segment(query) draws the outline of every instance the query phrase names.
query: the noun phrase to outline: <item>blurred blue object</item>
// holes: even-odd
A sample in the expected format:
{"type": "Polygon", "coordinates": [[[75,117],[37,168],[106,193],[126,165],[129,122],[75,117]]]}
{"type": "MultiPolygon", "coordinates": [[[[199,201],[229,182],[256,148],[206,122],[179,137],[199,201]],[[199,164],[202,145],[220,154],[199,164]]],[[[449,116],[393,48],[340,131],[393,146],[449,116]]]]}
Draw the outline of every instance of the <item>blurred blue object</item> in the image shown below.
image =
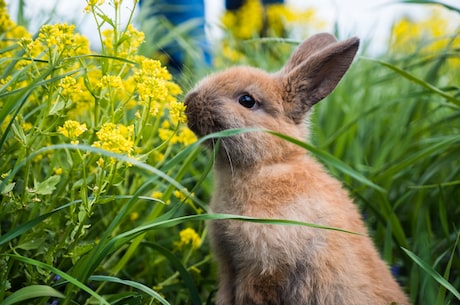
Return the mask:
{"type": "MultiPolygon", "coordinates": [[[[227,10],[236,10],[238,9],[244,4],[245,0],[225,0],[225,6],[227,10]]],[[[262,0],[262,3],[263,5],[284,3],[284,0],[262,0]]]]}
{"type": "MultiPolygon", "coordinates": [[[[205,15],[204,0],[139,0],[141,11],[148,10],[144,18],[149,18],[164,17],[172,26],[177,26],[194,19],[197,21],[197,25],[187,33],[188,40],[196,50],[202,50],[202,63],[195,62],[194,64],[198,64],[211,65],[211,57],[210,46],[205,34],[205,15]]],[[[168,56],[169,60],[168,65],[172,72],[182,71],[186,58],[187,51],[177,40],[160,49],[168,56]]],[[[149,33],[144,34],[149,35],[149,33]]]]}
{"type": "MultiPolygon", "coordinates": [[[[163,17],[174,26],[177,26],[194,19],[198,21],[197,25],[187,33],[189,38],[195,50],[201,50],[202,56],[202,62],[194,62],[195,65],[199,64],[210,65],[212,61],[209,41],[207,40],[205,32],[205,5],[204,0],[140,0],[141,11],[148,10],[145,18],[163,17]]],[[[176,41],[174,41],[161,49],[169,58],[168,66],[172,72],[178,72],[182,70],[186,59],[187,50],[176,41]]],[[[238,9],[244,4],[245,0],[225,0],[225,8],[228,10],[234,10],[238,9]]],[[[278,3],[284,3],[284,0],[262,0],[263,5],[278,3]]]]}

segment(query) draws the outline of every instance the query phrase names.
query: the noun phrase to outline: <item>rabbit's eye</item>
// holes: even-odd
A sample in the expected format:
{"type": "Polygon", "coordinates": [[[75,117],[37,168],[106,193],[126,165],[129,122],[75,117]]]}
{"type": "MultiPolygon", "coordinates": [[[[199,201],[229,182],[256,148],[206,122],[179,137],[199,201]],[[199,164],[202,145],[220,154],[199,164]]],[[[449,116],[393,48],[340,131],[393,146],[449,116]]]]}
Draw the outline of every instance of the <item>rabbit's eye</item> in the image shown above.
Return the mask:
{"type": "Polygon", "coordinates": [[[257,106],[257,101],[251,96],[247,94],[243,94],[245,95],[240,96],[238,100],[239,104],[240,104],[245,107],[251,109],[257,106]]]}

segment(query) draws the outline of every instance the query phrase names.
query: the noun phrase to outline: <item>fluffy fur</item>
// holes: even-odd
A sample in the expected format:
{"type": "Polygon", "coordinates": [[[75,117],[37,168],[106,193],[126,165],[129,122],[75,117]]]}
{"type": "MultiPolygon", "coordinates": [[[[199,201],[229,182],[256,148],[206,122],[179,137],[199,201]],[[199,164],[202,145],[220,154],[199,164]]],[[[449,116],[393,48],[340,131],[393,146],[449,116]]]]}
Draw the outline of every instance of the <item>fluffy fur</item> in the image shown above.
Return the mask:
{"type": "MultiPolygon", "coordinates": [[[[213,212],[267,218],[295,220],[340,228],[363,234],[359,235],[292,225],[270,225],[226,220],[209,222],[210,240],[219,265],[220,273],[217,305],[265,305],[274,304],[317,305],[362,304],[389,305],[393,302],[409,304],[408,299],[391,275],[386,264],[380,257],[370,238],[357,208],[339,182],[328,174],[319,163],[307,154],[303,149],[266,132],[249,132],[223,139],[215,161],[215,190],[210,205],[213,212]]],[[[329,34],[319,34],[307,40],[298,47],[282,70],[273,74],[249,67],[235,67],[205,78],[186,97],[188,125],[200,137],[214,132],[231,128],[255,127],[273,130],[302,140],[308,137],[305,121],[311,107],[329,94],[335,87],[350,65],[358,49],[359,41],[356,37],[339,43],[329,34]],[[248,109],[239,103],[241,96],[250,95],[257,102],[248,109]]],[[[213,146],[213,140],[207,144],[213,146]]]]}

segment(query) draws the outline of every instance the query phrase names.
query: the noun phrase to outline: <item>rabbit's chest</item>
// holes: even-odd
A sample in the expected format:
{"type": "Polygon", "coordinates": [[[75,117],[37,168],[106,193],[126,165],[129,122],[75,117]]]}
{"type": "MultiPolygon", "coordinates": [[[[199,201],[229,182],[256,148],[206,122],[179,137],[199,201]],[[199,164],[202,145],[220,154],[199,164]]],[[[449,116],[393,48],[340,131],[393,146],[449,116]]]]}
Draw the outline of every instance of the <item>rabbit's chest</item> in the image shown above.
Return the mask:
{"type": "Polygon", "coordinates": [[[211,242],[214,248],[221,256],[232,262],[235,268],[242,270],[249,268],[257,268],[256,273],[264,273],[280,266],[298,266],[299,260],[304,264],[307,262],[314,262],[318,255],[323,250],[326,245],[326,235],[322,234],[318,234],[318,230],[303,226],[296,226],[290,225],[258,223],[234,220],[220,220],[218,221],[211,221],[209,225],[211,242]]]}

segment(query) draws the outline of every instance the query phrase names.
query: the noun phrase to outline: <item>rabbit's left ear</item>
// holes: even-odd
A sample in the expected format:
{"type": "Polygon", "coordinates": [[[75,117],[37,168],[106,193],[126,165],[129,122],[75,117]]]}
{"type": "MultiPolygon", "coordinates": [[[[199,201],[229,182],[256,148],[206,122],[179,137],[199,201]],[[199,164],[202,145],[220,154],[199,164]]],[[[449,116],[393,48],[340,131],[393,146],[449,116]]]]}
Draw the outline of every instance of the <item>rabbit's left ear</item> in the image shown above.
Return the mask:
{"type": "Polygon", "coordinates": [[[284,91],[284,105],[286,113],[292,118],[295,123],[301,123],[307,111],[315,104],[320,101],[332,92],[350,66],[357,51],[359,46],[359,39],[355,37],[344,41],[338,42],[329,38],[316,44],[316,51],[308,40],[300,45],[286,65],[280,72],[284,91]]]}

